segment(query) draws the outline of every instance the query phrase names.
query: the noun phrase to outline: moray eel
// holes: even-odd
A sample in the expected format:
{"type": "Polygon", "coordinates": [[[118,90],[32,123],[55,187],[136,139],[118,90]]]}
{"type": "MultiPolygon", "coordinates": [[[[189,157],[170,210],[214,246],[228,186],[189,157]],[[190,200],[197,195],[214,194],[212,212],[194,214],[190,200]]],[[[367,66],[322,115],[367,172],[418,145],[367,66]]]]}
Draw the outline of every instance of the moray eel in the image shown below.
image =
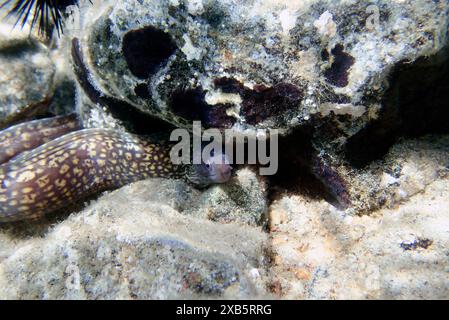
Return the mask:
{"type": "Polygon", "coordinates": [[[82,125],[75,115],[37,120],[14,126],[0,132],[0,222],[8,222],[31,219],[37,219],[49,213],[68,207],[105,190],[112,190],[135,181],[153,177],[182,178],[200,189],[214,183],[223,183],[229,180],[231,175],[231,167],[227,164],[225,155],[219,154],[210,157],[201,164],[195,165],[174,165],[169,158],[171,144],[145,136],[134,135],[130,133],[139,133],[170,132],[174,127],[137,110],[127,103],[105,95],[97,90],[84,63],[79,41],[75,38],[72,42],[72,60],[75,74],[81,87],[92,102],[105,108],[115,117],[121,119],[124,124],[130,124],[127,128],[128,133],[107,129],[82,129],[82,125]]]}
{"type": "Polygon", "coordinates": [[[74,113],[73,115],[55,117],[46,119],[31,121],[21,124],[13,126],[0,132],[0,164],[7,162],[15,156],[25,151],[33,149],[62,135],[82,128],[82,125],[74,113]]]}
{"type": "MultiPolygon", "coordinates": [[[[183,178],[199,187],[204,187],[213,183],[223,183],[229,180],[231,173],[231,166],[217,160],[225,155],[212,156],[201,165],[173,165],[170,159],[170,145],[162,143],[154,143],[138,136],[114,130],[98,129],[84,129],[71,132],[24,153],[15,156],[9,161],[0,166],[0,222],[6,222],[39,218],[48,213],[56,211],[103,191],[114,189],[138,180],[153,177],[183,178]]],[[[22,132],[18,137],[19,144],[23,142],[23,134],[28,134],[26,124],[21,126],[22,132]]],[[[31,125],[39,126],[39,120],[31,125]]],[[[39,140],[38,133],[35,138],[39,140]]]]}

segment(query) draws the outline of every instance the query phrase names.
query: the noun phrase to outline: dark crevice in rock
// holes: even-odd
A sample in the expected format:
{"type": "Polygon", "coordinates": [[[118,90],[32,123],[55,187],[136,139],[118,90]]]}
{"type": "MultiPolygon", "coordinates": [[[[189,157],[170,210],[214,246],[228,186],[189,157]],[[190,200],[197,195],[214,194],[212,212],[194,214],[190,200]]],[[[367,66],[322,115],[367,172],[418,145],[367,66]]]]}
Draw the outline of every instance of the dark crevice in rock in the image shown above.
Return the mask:
{"type": "Polygon", "coordinates": [[[51,98],[47,98],[42,101],[28,106],[15,113],[12,114],[5,117],[0,120],[0,130],[5,129],[3,128],[9,127],[22,122],[27,121],[34,119],[38,119],[41,117],[45,117],[48,113],[49,106],[52,100],[51,98]]]}
{"type": "Polygon", "coordinates": [[[81,87],[92,103],[101,105],[101,106],[106,108],[114,118],[121,120],[129,132],[137,134],[149,134],[159,132],[166,132],[173,130],[174,126],[160,119],[154,117],[139,110],[128,103],[106,95],[96,89],[97,88],[92,82],[92,78],[88,69],[85,64],[80,46],[79,39],[75,38],[72,41],[71,53],[72,57],[74,72],[81,87]]]}
{"type": "Polygon", "coordinates": [[[240,115],[243,116],[248,124],[254,125],[263,121],[269,118],[278,116],[289,110],[293,110],[299,106],[303,98],[303,92],[295,85],[288,83],[280,83],[270,87],[263,85],[255,85],[251,90],[238,81],[232,78],[225,78],[215,79],[214,83],[215,87],[220,89],[225,93],[239,93],[242,98],[241,110],[240,115]]]}
{"type": "Polygon", "coordinates": [[[235,121],[235,119],[226,114],[226,109],[232,106],[230,105],[221,104],[210,106],[205,100],[205,91],[200,87],[197,88],[184,90],[182,89],[175,90],[171,95],[169,103],[170,108],[176,115],[192,121],[195,120],[201,121],[205,127],[210,127],[227,128],[232,126],[235,121]]]}
{"type": "Polygon", "coordinates": [[[145,82],[146,83],[141,83],[137,84],[134,88],[134,91],[136,95],[143,99],[150,99],[151,97],[148,86],[149,85],[145,82]]]}
{"type": "MultiPolygon", "coordinates": [[[[344,181],[339,175],[325,160],[318,156],[318,152],[312,144],[313,138],[317,133],[321,136],[329,135],[333,137],[341,135],[340,131],[336,133],[336,124],[318,117],[314,117],[307,124],[296,129],[285,137],[279,137],[279,165],[277,174],[268,177],[270,187],[268,192],[269,200],[273,201],[285,193],[304,194],[312,198],[324,199],[341,208],[346,208],[352,204],[344,181]]],[[[255,86],[253,90],[246,88],[236,79],[224,77],[214,80],[215,87],[226,93],[238,93],[243,97],[242,109],[248,123],[255,124],[271,116],[279,114],[299,104],[302,98],[302,92],[294,85],[282,83],[269,88],[261,85],[255,86]]],[[[347,98],[342,96],[342,101],[347,98]]]]}
{"type": "Polygon", "coordinates": [[[284,137],[279,137],[279,165],[278,172],[274,175],[268,177],[270,186],[268,197],[271,202],[277,199],[285,193],[292,194],[302,194],[314,199],[323,199],[340,208],[348,208],[351,204],[349,195],[345,182],[333,168],[323,159],[319,157],[318,152],[312,144],[315,129],[312,122],[321,121],[318,117],[309,124],[296,129],[291,133],[284,137]]]}
{"type": "Polygon", "coordinates": [[[330,55],[327,49],[323,49],[321,52],[321,59],[324,61],[328,61],[330,57],[330,55]]]}
{"type": "Polygon", "coordinates": [[[126,33],[123,39],[122,50],[130,71],[138,78],[142,79],[146,79],[158,69],[175,51],[177,47],[170,35],[161,30],[151,26],[148,26],[140,29],[130,31],[126,33]]]}
{"type": "Polygon", "coordinates": [[[224,77],[220,78],[214,79],[214,86],[219,89],[224,93],[240,93],[243,89],[244,91],[244,87],[242,83],[236,79],[227,77],[224,77]]]}
{"type": "Polygon", "coordinates": [[[344,52],[344,48],[342,44],[338,44],[330,51],[334,58],[331,67],[324,72],[324,76],[329,83],[337,87],[343,87],[347,86],[348,82],[349,70],[356,60],[349,54],[344,52]]]}
{"type": "Polygon", "coordinates": [[[351,164],[357,167],[362,167],[377,159],[382,158],[399,137],[417,137],[427,134],[449,133],[449,110],[448,106],[449,96],[449,46],[432,57],[422,57],[412,63],[402,62],[397,65],[390,76],[390,86],[383,97],[382,106],[378,119],[370,123],[355,135],[349,139],[346,145],[346,155],[351,164]]]}
{"type": "Polygon", "coordinates": [[[292,84],[282,83],[271,87],[266,87],[261,85],[255,86],[253,90],[246,90],[243,93],[243,99],[241,113],[245,118],[246,122],[253,125],[263,121],[268,118],[281,115],[288,110],[293,110],[297,108],[301,102],[303,97],[302,91],[292,84]]]}
{"type": "Polygon", "coordinates": [[[6,42],[2,45],[2,47],[0,51],[0,55],[6,58],[17,59],[15,58],[23,56],[28,53],[34,53],[39,51],[39,43],[31,38],[23,41],[16,42],[18,41],[11,41],[10,43],[6,42]]]}

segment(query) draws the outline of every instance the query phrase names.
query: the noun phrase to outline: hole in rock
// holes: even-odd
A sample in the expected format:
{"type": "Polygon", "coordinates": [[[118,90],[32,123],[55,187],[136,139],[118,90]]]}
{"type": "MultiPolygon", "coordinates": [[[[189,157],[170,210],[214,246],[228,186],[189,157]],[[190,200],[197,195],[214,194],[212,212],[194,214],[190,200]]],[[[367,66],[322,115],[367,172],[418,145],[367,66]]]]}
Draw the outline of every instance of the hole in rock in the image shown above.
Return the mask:
{"type": "Polygon", "coordinates": [[[251,89],[246,87],[236,79],[224,77],[213,80],[215,87],[220,89],[225,93],[239,93],[242,98],[241,111],[240,113],[245,119],[248,124],[254,125],[269,118],[278,116],[289,110],[293,110],[299,106],[303,98],[303,92],[296,86],[289,83],[280,83],[270,87],[263,85],[256,85],[251,89]]]}
{"type": "Polygon", "coordinates": [[[235,120],[234,118],[227,115],[225,110],[232,106],[224,104],[210,105],[205,101],[205,91],[200,87],[195,89],[177,90],[171,94],[169,104],[172,111],[176,114],[188,120],[196,120],[201,121],[205,127],[211,127],[224,128],[231,127],[235,120]]]}
{"type": "MultiPolygon", "coordinates": [[[[331,67],[324,72],[324,76],[329,83],[337,87],[343,87],[347,86],[348,82],[349,71],[350,67],[354,64],[355,60],[352,56],[344,52],[344,48],[342,44],[337,44],[331,51],[332,56],[333,54],[334,59],[331,67]]],[[[326,55],[324,55],[322,59],[326,59],[326,55]]],[[[327,54],[327,60],[329,58],[329,54],[327,54]]]]}
{"type": "Polygon", "coordinates": [[[73,38],[71,52],[75,75],[82,89],[92,103],[98,104],[107,109],[107,110],[113,117],[122,121],[123,123],[131,133],[142,134],[149,134],[171,130],[173,130],[173,125],[140,110],[126,102],[100,92],[97,85],[93,81],[89,69],[85,63],[81,48],[80,42],[78,38],[73,38]]]}
{"type": "Polygon", "coordinates": [[[312,139],[314,128],[312,124],[295,129],[288,135],[284,137],[279,137],[279,163],[278,172],[274,175],[268,177],[270,187],[268,193],[270,203],[284,194],[301,194],[313,199],[323,199],[340,208],[347,208],[350,204],[349,195],[346,189],[345,183],[338,173],[320,159],[317,151],[312,144],[312,139]]]}
{"type": "Polygon", "coordinates": [[[433,133],[449,133],[449,127],[449,46],[432,56],[419,58],[414,63],[401,62],[395,67],[390,76],[390,86],[383,97],[382,106],[378,119],[367,124],[365,128],[349,139],[346,145],[346,154],[349,161],[356,167],[362,167],[375,160],[382,158],[399,137],[416,137],[433,133]]]}
{"type": "Polygon", "coordinates": [[[174,52],[177,48],[170,35],[158,29],[151,26],[148,26],[140,29],[130,31],[124,35],[122,47],[123,53],[129,68],[136,77],[142,79],[146,79],[160,67],[174,52]]]}
{"type": "Polygon", "coordinates": [[[146,83],[139,83],[134,87],[134,91],[136,95],[143,99],[150,99],[151,97],[150,92],[149,94],[148,84],[146,83]]]}

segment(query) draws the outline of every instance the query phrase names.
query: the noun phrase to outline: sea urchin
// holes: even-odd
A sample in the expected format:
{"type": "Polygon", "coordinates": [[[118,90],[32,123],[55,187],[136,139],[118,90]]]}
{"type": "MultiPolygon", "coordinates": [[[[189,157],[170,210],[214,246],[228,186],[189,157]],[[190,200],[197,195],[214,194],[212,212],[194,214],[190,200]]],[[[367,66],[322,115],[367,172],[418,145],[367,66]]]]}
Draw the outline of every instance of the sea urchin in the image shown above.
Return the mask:
{"type": "Polygon", "coordinates": [[[31,29],[33,29],[37,24],[39,33],[44,36],[50,37],[54,27],[58,33],[58,37],[63,31],[64,21],[66,8],[71,5],[78,5],[79,0],[7,0],[3,1],[0,1],[0,10],[11,4],[11,7],[8,13],[8,16],[15,15],[17,18],[15,25],[16,27],[20,22],[22,29],[30,17],[32,17],[31,24],[31,29]]]}

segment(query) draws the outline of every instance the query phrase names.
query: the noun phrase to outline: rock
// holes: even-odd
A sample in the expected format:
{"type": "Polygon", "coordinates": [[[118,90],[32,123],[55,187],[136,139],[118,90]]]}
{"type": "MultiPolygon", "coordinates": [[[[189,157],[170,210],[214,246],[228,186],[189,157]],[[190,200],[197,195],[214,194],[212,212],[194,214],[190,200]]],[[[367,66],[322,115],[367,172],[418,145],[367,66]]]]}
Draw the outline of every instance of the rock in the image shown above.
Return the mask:
{"type": "Polygon", "coordinates": [[[0,225],[0,299],[25,298],[133,299],[262,298],[328,299],[444,299],[448,297],[448,178],[449,138],[447,134],[449,67],[448,31],[449,7],[448,1],[376,1],[374,5],[361,1],[329,1],[135,0],[117,1],[84,1],[67,21],[66,36],[54,43],[51,49],[17,31],[10,33],[0,24],[0,71],[0,108],[0,118],[8,119],[42,103],[54,114],[73,111],[74,100],[86,127],[116,128],[146,135],[146,130],[169,132],[150,121],[154,116],[178,127],[190,127],[192,120],[201,120],[204,127],[230,128],[235,132],[254,134],[258,128],[281,128],[279,173],[273,177],[261,177],[250,167],[239,168],[230,183],[198,190],[180,180],[148,179],[106,194],[77,213],[54,216],[42,221],[0,225]],[[71,70],[73,60],[76,75],[84,69],[84,84],[79,80],[75,100],[71,70]],[[71,44],[80,44],[78,49],[70,59],[71,44]]]}
{"type": "MultiPolygon", "coordinates": [[[[84,209],[43,232],[42,225],[34,226],[37,234],[25,236],[18,231],[17,226],[3,226],[0,235],[1,248],[0,253],[0,298],[5,299],[150,299],[242,298],[269,297],[264,288],[266,275],[264,254],[267,236],[258,228],[233,224],[222,224],[192,217],[179,213],[195,195],[186,194],[185,185],[156,179],[136,183],[105,195],[93,202],[84,209]],[[181,198],[187,201],[176,203],[181,198]]],[[[32,224],[26,227],[28,234],[33,228],[32,224]]]]}
{"type": "Polygon", "coordinates": [[[393,147],[383,167],[377,174],[366,175],[365,185],[358,190],[365,190],[359,202],[369,202],[371,197],[378,200],[384,196],[384,202],[380,209],[371,208],[369,215],[356,216],[349,210],[339,210],[323,200],[312,199],[302,195],[283,196],[270,206],[270,231],[273,263],[272,291],[288,299],[446,299],[449,295],[449,283],[447,275],[449,235],[449,203],[447,197],[449,190],[449,181],[447,174],[448,145],[446,136],[438,138],[434,136],[425,139],[406,141],[393,147]],[[374,187],[370,182],[376,177],[379,187],[374,187]]]}
{"type": "MultiPolygon", "coordinates": [[[[29,24],[25,24],[23,28],[14,27],[14,17],[5,17],[0,24],[0,62],[2,73],[0,73],[0,123],[2,127],[32,119],[37,116],[50,114],[59,115],[73,113],[75,108],[75,101],[76,87],[71,70],[71,63],[66,54],[65,50],[61,48],[57,40],[51,45],[39,35],[36,29],[30,30],[29,24]]],[[[10,4],[1,9],[7,11],[10,4]]]]}
{"type": "Polygon", "coordinates": [[[267,221],[267,206],[266,187],[264,181],[257,177],[256,173],[247,168],[245,168],[237,171],[234,178],[227,184],[214,186],[208,189],[201,195],[196,204],[191,209],[187,211],[193,215],[198,216],[223,223],[228,223],[232,222],[254,226],[265,225],[267,221]]]}
{"type": "Polygon", "coordinates": [[[0,70],[3,70],[0,74],[0,119],[16,116],[22,112],[27,112],[32,115],[47,105],[53,93],[53,83],[55,72],[55,66],[50,56],[50,51],[34,37],[29,35],[29,30],[20,31],[16,29],[11,32],[12,25],[4,22],[0,23],[0,70]]]}
{"type": "Polygon", "coordinates": [[[267,200],[265,190],[266,186],[263,180],[257,177],[256,173],[248,168],[242,168],[235,173],[233,177],[228,183],[221,185],[215,185],[203,190],[196,189],[182,180],[158,179],[149,179],[146,183],[145,188],[140,189],[136,188],[133,189],[133,196],[138,196],[144,201],[162,203],[171,207],[182,215],[224,223],[232,223],[251,226],[253,227],[262,226],[267,223],[267,200]],[[159,191],[156,193],[147,191],[153,189],[159,191]]]}
{"type": "Polygon", "coordinates": [[[346,166],[338,167],[336,170],[345,181],[351,196],[352,212],[360,214],[368,214],[380,208],[392,208],[399,204],[407,201],[416,194],[424,191],[426,187],[437,179],[447,178],[448,171],[447,166],[449,139],[449,135],[429,135],[419,139],[403,140],[393,146],[383,159],[374,162],[362,169],[346,166]]]}
{"type": "Polygon", "coordinates": [[[313,119],[312,115],[327,116],[333,109],[336,114],[349,115],[345,120],[354,133],[371,119],[388,87],[391,70],[404,61],[412,62],[422,57],[434,54],[446,45],[449,6],[447,1],[379,1],[373,6],[361,1],[332,2],[323,0],[287,2],[271,1],[246,1],[242,2],[209,0],[161,1],[130,1],[119,2],[97,1],[95,6],[86,6],[81,19],[73,25],[73,36],[77,36],[87,57],[86,62],[98,88],[106,94],[125,101],[136,108],[169,121],[178,126],[187,126],[193,120],[201,120],[206,127],[231,127],[237,131],[255,127],[290,129],[313,119]]]}

